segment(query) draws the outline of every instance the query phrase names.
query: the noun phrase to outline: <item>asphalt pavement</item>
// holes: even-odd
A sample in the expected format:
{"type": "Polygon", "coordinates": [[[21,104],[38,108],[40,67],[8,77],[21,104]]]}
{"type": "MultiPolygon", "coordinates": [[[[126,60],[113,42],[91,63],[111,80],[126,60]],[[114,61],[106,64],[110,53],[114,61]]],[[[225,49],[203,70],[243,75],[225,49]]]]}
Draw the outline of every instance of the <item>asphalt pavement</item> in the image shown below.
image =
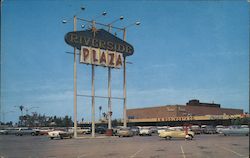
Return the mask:
{"type": "Polygon", "coordinates": [[[150,136],[137,136],[124,138],[99,136],[96,138],[90,138],[89,136],[76,139],[59,139],[51,140],[46,136],[24,136],[0,135],[0,158],[245,158],[249,157],[249,136],[231,136],[209,135],[196,135],[193,140],[189,140],[177,139],[167,140],[160,138],[156,135],[150,136]]]}

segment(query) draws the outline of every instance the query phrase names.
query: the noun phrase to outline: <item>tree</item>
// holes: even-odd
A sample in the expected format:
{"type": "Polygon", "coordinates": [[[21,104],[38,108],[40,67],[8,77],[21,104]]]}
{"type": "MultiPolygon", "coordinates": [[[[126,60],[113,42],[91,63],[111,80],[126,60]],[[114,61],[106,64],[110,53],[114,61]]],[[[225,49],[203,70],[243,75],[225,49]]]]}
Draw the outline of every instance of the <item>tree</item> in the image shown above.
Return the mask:
{"type": "Polygon", "coordinates": [[[101,116],[102,106],[99,106],[99,120],[101,120],[101,116]]]}

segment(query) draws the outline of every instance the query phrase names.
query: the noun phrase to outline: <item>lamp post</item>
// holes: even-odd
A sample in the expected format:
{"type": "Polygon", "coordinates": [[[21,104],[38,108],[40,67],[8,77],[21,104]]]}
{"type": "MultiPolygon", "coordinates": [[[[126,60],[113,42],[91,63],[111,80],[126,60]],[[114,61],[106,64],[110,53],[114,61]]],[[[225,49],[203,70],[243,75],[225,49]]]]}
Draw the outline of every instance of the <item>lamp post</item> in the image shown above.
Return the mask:
{"type": "MultiPolygon", "coordinates": [[[[74,138],[77,138],[77,81],[76,83],[77,79],[77,72],[76,57],[76,49],[78,48],[74,47],[74,138]]],[[[74,15],[74,32],[76,32],[77,20],[76,15],[74,15]]]]}
{"type": "MultiPolygon", "coordinates": [[[[111,67],[108,67],[108,129],[111,130],[112,128],[112,121],[111,116],[112,118],[111,114],[112,116],[111,106],[112,102],[111,104],[111,67]]],[[[111,32],[112,24],[120,20],[123,20],[124,18],[125,17],[121,16],[117,19],[116,19],[110,23],[108,25],[108,32],[111,32]]]]}
{"type": "MultiPolygon", "coordinates": [[[[92,91],[92,137],[95,137],[95,81],[94,83],[95,79],[95,71],[94,67],[96,66],[92,65],[92,83],[91,81],[92,89],[91,87],[92,91]]],[[[96,26],[94,25],[96,25],[96,21],[94,19],[96,19],[102,16],[105,16],[107,13],[105,11],[99,16],[97,16],[97,17],[92,20],[92,30],[94,34],[95,37],[96,26]]]]}
{"type": "MultiPolygon", "coordinates": [[[[124,55],[124,59],[123,64],[124,65],[123,72],[123,95],[124,99],[123,114],[123,126],[126,127],[127,127],[127,115],[126,111],[127,107],[127,99],[126,84],[126,58],[124,55]]],[[[123,28],[123,40],[126,41],[126,29],[129,27],[136,25],[140,25],[140,22],[138,21],[136,22],[131,24],[123,28]]]]}
{"type": "MultiPolygon", "coordinates": [[[[73,69],[74,73],[73,71],[74,92],[74,106],[73,104],[74,110],[74,138],[77,138],[77,68],[76,59],[77,55],[76,51],[77,49],[78,48],[74,47],[74,60],[73,69]]],[[[76,32],[77,28],[77,20],[76,13],[73,18],[73,31],[76,32]]],[[[67,23],[67,20],[63,19],[65,20],[62,20],[62,22],[63,24],[67,23]]],[[[81,7],[81,10],[85,10],[85,8],[83,7],[81,7]]]]}

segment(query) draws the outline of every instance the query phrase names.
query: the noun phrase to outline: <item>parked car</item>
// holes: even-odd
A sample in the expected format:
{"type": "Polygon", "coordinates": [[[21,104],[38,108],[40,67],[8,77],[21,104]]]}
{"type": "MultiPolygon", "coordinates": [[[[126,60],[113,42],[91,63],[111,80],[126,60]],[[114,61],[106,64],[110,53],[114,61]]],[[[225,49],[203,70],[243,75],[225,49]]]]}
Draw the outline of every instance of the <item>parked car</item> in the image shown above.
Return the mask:
{"type": "Polygon", "coordinates": [[[157,133],[159,134],[164,131],[168,129],[170,127],[168,126],[159,126],[161,127],[157,127],[157,133]]]}
{"type": "Polygon", "coordinates": [[[19,128],[15,135],[17,136],[30,135],[35,136],[39,135],[39,131],[34,129],[28,128],[19,128]]]}
{"type": "MultiPolygon", "coordinates": [[[[89,127],[77,127],[77,134],[90,134],[91,132],[91,128],[89,127]]],[[[69,131],[74,133],[74,127],[69,127],[69,131]]]]}
{"type": "Polygon", "coordinates": [[[150,127],[143,127],[139,128],[139,135],[141,136],[145,136],[146,135],[151,136],[152,135],[152,131],[150,127]]]}
{"type": "Polygon", "coordinates": [[[48,132],[48,137],[51,139],[58,138],[62,139],[67,138],[72,138],[73,136],[73,132],[61,130],[56,130],[48,132]]]}
{"type": "Polygon", "coordinates": [[[219,133],[225,135],[223,136],[232,135],[244,135],[248,136],[249,134],[249,128],[243,128],[239,126],[229,126],[231,127],[221,129],[219,133]]]}
{"type": "Polygon", "coordinates": [[[90,134],[91,132],[91,128],[89,127],[81,127],[83,135],[84,134],[90,134]]]}
{"type": "Polygon", "coordinates": [[[133,135],[133,133],[130,128],[123,128],[119,130],[117,134],[117,136],[122,137],[132,137],[133,135]]]}
{"type": "Polygon", "coordinates": [[[190,128],[190,130],[194,132],[196,134],[201,134],[202,132],[201,128],[199,127],[201,126],[196,125],[192,125],[190,128]]]}
{"type": "Polygon", "coordinates": [[[138,135],[139,133],[139,128],[137,126],[133,126],[129,129],[133,132],[133,135],[138,135]]]}
{"type": "Polygon", "coordinates": [[[216,134],[216,130],[213,126],[209,125],[202,125],[201,127],[203,135],[204,134],[216,134]]]}
{"type": "Polygon", "coordinates": [[[193,131],[187,130],[187,131],[180,129],[169,129],[165,131],[162,131],[159,135],[159,137],[164,138],[170,140],[172,138],[181,138],[188,139],[192,140],[194,136],[195,135],[193,131]]]}
{"type": "Polygon", "coordinates": [[[220,130],[225,128],[225,127],[221,125],[218,125],[214,128],[216,129],[216,133],[220,133],[220,130]]]}
{"type": "Polygon", "coordinates": [[[48,132],[55,130],[52,128],[46,127],[42,127],[44,128],[39,129],[39,135],[48,135],[48,132]]]}
{"type": "Polygon", "coordinates": [[[152,131],[152,135],[153,134],[158,132],[157,126],[154,126],[150,127],[150,130],[152,131]]]}
{"type": "Polygon", "coordinates": [[[95,131],[97,133],[102,134],[106,133],[107,128],[102,126],[100,126],[96,128],[95,131]]]}
{"type": "Polygon", "coordinates": [[[10,135],[16,135],[17,131],[18,133],[19,128],[7,128],[4,130],[7,130],[7,133],[5,134],[10,135]]]}
{"type": "Polygon", "coordinates": [[[0,135],[7,135],[8,133],[9,132],[5,129],[0,129],[0,135]]]}
{"type": "Polygon", "coordinates": [[[113,135],[118,136],[119,131],[123,128],[125,127],[122,126],[115,126],[117,127],[113,128],[113,135]]]}

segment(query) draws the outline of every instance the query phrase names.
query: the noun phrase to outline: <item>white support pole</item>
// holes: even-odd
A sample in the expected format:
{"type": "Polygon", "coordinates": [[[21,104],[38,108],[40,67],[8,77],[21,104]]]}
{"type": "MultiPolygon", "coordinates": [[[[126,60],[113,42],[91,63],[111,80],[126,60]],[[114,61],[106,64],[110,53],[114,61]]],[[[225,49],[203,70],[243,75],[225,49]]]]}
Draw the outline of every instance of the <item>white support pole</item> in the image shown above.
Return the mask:
{"type": "MultiPolygon", "coordinates": [[[[76,47],[74,47],[74,138],[77,138],[77,82],[76,84],[77,80],[77,76],[76,71],[77,71],[76,62],[76,58],[77,56],[76,51],[76,47]]],[[[76,31],[76,26],[77,20],[76,16],[74,16],[74,31],[76,31]]]]}
{"type": "MultiPolygon", "coordinates": [[[[123,92],[124,100],[123,115],[123,125],[126,129],[127,125],[127,115],[126,111],[127,107],[126,106],[127,102],[126,89],[126,57],[124,57],[124,61],[123,65],[124,63],[123,74],[123,92]]],[[[126,28],[124,28],[123,36],[123,40],[126,41],[126,28]]]]}
{"type": "Polygon", "coordinates": [[[124,100],[123,115],[123,125],[126,129],[127,125],[127,116],[126,111],[127,107],[126,106],[127,102],[126,97],[126,57],[124,57],[124,69],[123,74],[124,78],[123,82],[123,86],[124,100]]]}
{"type": "Polygon", "coordinates": [[[111,118],[111,69],[112,68],[108,67],[108,129],[112,129],[111,118]]]}
{"type": "Polygon", "coordinates": [[[94,69],[94,65],[92,65],[92,137],[95,137],[95,92],[94,77],[95,74],[94,69]]]}
{"type": "MultiPolygon", "coordinates": [[[[112,125],[111,121],[112,123],[111,118],[111,103],[112,105],[111,100],[111,69],[112,68],[108,67],[108,129],[112,129],[112,125]]],[[[109,27],[108,32],[111,32],[111,25],[109,25],[109,27]]]]}

